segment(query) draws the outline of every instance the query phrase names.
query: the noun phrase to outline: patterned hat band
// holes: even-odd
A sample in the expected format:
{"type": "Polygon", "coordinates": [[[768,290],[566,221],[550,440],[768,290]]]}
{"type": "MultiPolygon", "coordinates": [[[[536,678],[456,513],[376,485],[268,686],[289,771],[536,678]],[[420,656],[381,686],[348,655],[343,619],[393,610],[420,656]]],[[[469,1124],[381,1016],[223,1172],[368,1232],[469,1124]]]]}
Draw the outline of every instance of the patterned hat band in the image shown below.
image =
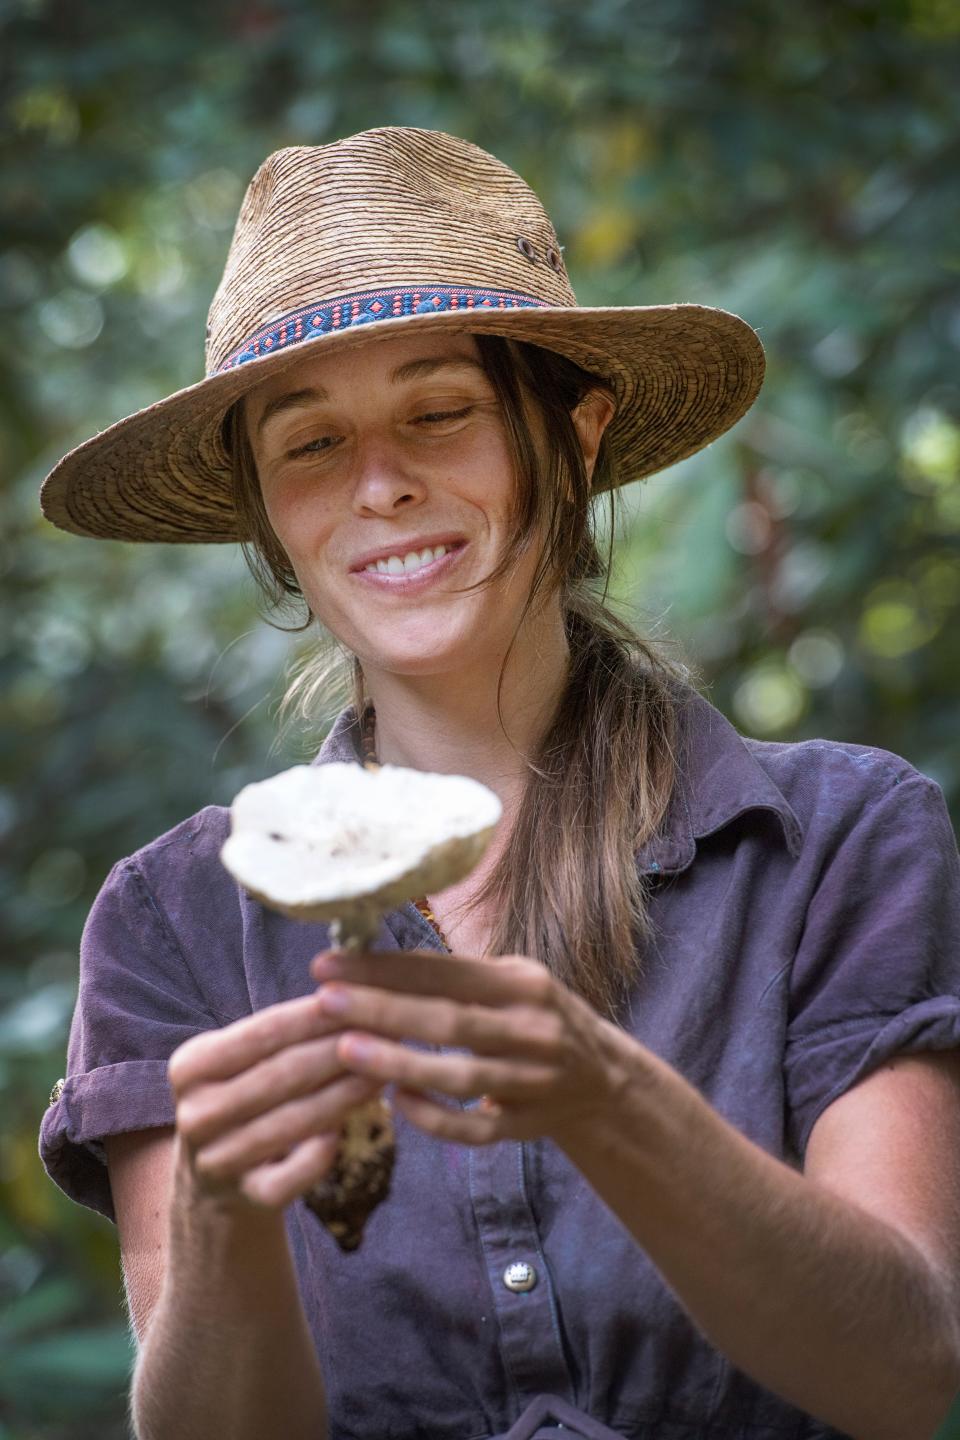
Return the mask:
{"type": "Polygon", "coordinates": [[[249,337],[210,374],[220,373],[318,336],[386,319],[439,313],[444,311],[499,310],[523,308],[549,308],[549,302],[518,292],[467,287],[425,286],[367,290],[320,301],[287,314],[249,337]]]}

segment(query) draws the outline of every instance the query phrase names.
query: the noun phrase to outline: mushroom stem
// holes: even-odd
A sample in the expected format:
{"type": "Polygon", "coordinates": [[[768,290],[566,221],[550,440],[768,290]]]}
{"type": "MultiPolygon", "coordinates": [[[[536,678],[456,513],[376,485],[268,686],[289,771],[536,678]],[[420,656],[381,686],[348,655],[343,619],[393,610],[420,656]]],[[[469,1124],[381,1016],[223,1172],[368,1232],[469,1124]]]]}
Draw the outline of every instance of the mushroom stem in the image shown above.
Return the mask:
{"type": "Polygon", "coordinates": [[[329,926],[333,947],[353,952],[369,948],[378,936],[380,920],[379,913],[368,912],[362,915],[354,914],[348,917],[334,919],[329,926]]]}
{"type": "MultiPolygon", "coordinates": [[[[305,1203],[321,1220],[344,1252],[359,1248],[366,1218],[389,1194],[395,1151],[391,1111],[386,1099],[378,1097],[357,1107],[348,1115],[341,1132],[339,1151],[333,1167],[324,1179],[304,1195],[305,1203]]],[[[330,928],[332,945],[349,952],[369,948],[379,932],[379,911],[371,910],[332,922],[330,928]]]]}

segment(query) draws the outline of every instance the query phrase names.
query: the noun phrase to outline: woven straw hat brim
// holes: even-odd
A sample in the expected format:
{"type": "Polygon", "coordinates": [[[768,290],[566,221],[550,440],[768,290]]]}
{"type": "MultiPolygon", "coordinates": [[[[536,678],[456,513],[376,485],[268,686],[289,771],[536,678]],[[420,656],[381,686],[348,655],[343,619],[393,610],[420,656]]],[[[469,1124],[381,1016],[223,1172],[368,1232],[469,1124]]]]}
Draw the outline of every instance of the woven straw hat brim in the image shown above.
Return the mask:
{"type": "Polygon", "coordinates": [[[52,469],[41,490],[42,513],[58,527],[79,535],[134,541],[210,543],[245,541],[233,506],[231,468],[219,433],[228,407],[253,386],[312,355],[326,355],[425,330],[503,335],[558,351],[609,382],[616,395],[617,409],[608,429],[619,484],[644,478],[693,454],[727,431],[751,406],[762,384],[765,354],[752,327],[725,310],[688,304],[642,307],[547,307],[485,312],[450,312],[385,319],[371,326],[316,337],[208,377],[120,421],[75,448],[52,469]]]}

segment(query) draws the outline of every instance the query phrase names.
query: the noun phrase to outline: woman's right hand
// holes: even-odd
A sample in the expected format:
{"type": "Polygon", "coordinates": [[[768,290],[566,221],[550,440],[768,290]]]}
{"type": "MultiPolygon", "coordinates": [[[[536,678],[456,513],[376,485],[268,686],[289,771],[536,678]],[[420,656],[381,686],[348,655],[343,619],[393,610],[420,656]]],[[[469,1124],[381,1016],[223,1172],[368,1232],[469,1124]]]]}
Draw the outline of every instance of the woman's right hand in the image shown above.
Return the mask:
{"type": "Polygon", "coordinates": [[[340,1130],[349,1111],[381,1092],[385,1084],[348,1073],[336,1057],[336,1045],[343,1026],[319,1010],[316,993],[270,1006],[243,1019],[189,1039],[169,1057],[168,1076],[175,1099],[178,1160],[193,1193],[232,1207],[281,1209],[316,1185],[331,1170],[338,1148],[340,1130]]]}

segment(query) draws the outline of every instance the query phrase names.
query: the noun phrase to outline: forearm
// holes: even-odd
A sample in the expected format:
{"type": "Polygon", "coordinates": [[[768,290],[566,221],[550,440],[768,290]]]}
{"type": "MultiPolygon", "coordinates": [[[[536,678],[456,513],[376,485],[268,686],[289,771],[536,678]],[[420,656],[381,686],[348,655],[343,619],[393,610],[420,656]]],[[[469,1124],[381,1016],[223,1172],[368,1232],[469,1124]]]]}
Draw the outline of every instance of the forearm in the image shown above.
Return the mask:
{"type": "Polygon", "coordinates": [[[621,1104],[608,1125],[563,1143],[569,1156],[652,1259],[702,1332],[734,1363],[766,1387],[858,1440],[920,1440],[934,1433],[958,1387],[957,1324],[948,1295],[924,1257],[899,1232],[768,1155],[725,1122],[679,1075],[661,1062],[629,1056],[621,1104]]]}
{"type": "Polygon", "coordinates": [[[281,1210],[219,1211],[193,1197],[179,1165],[171,1205],[168,1258],[163,1287],[136,1364],[131,1391],[132,1418],[137,1440],[258,1440],[281,1427],[288,1440],[322,1440],[326,1433],[324,1392],[318,1360],[301,1303],[281,1210]]]}

